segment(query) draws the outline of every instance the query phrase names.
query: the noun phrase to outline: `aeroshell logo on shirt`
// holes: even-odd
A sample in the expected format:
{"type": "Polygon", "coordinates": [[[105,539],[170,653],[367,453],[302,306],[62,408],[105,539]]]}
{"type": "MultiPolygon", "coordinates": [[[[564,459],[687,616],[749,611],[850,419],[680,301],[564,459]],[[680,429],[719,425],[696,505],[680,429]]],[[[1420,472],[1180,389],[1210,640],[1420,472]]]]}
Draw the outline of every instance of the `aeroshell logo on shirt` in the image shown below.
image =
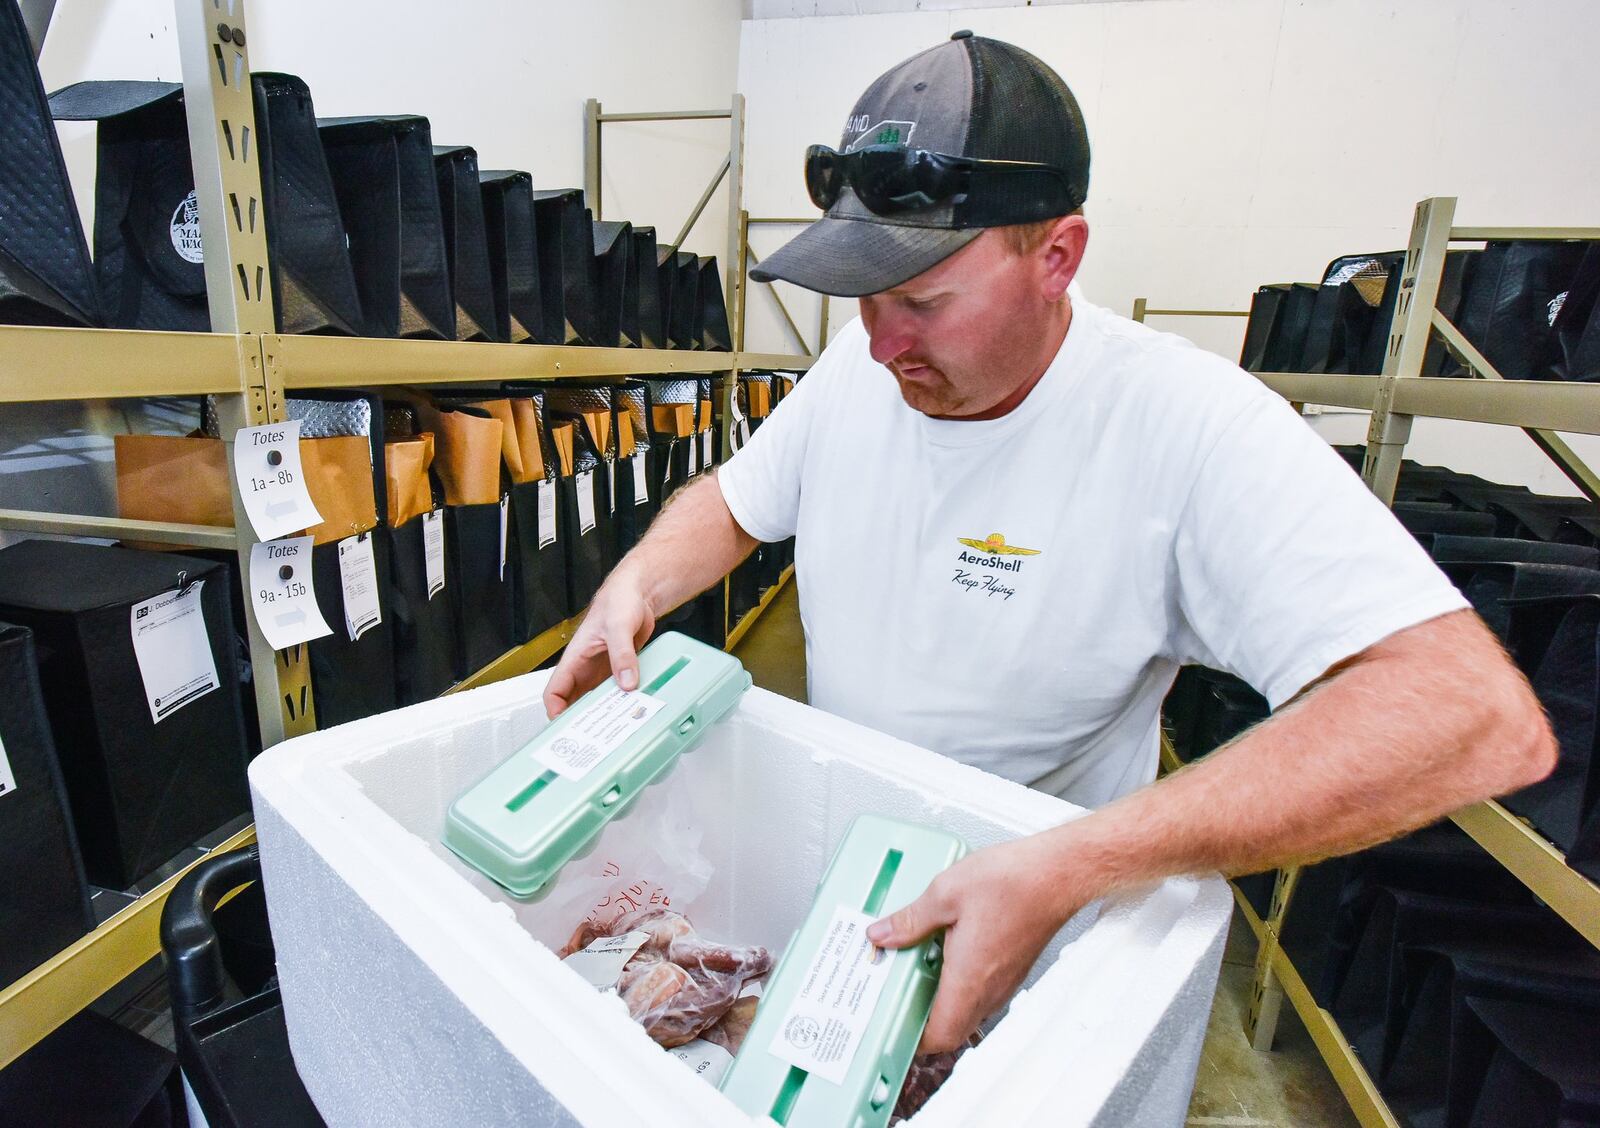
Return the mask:
{"type": "Polygon", "coordinates": [[[1002,533],[992,533],[983,540],[964,538],[957,538],[961,544],[985,554],[979,557],[962,551],[959,558],[964,562],[1006,571],[1021,571],[1023,560],[1010,558],[1040,555],[1042,551],[1008,544],[1002,533]]]}
{"type": "Polygon", "coordinates": [[[966,567],[957,567],[951,580],[967,594],[979,593],[990,597],[999,596],[1002,603],[1008,601],[1016,593],[1016,589],[1009,585],[1017,582],[1015,577],[1000,573],[1017,573],[1023,569],[1024,557],[1041,555],[1041,550],[1007,544],[1003,534],[993,533],[983,539],[957,537],[958,542],[965,547],[958,555],[959,563],[994,570],[988,574],[977,574],[966,567]]]}

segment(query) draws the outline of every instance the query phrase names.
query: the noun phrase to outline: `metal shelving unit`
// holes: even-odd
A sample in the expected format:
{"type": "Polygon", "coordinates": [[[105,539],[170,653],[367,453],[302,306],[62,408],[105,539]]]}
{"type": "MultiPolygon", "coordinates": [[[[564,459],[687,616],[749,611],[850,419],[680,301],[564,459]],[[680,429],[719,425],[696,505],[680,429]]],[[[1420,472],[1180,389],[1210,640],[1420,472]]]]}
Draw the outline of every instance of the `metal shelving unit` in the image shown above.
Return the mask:
{"type": "MultiPolygon", "coordinates": [[[[0,403],[215,395],[226,444],[239,428],[284,420],[286,393],[300,389],[524,381],[710,373],[722,375],[726,397],[743,369],[806,370],[811,356],[743,352],[743,271],[727,267],[728,307],[739,350],[730,353],[292,336],[275,332],[264,224],[243,225],[236,217],[256,214],[262,194],[259,170],[247,148],[230,140],[255,131],[245,0],[175,0],[190,140],[206,259],[207,296],[214,333],[195,333],[0,326],[0,403]]],[[[158,953],[160,911],[186,866],[0,993],[0,1069],[158,953]]],[[[72,514],[0,509],[0,528],[22,532],[137,540],[238,550],[245,576],[254,538],[234,487],[234,529],[72,514]]],[[[310,688],[303,647],[275,653],[246,615],[264,747],[315,728],[315,707],[288,715],[281,702],[310,688]]],[[[733,172],[729,222],[729,263],[744,261],[747,229],[742,219],[743,104],[736,95],[731,111],[696,111],[673,115],[607,115],[604,120],[657,120],[670,117],[726,117],[733,123],[729,160],[717,180],[733,172]]],[[[529,672],[553,657],[572,638],[581,614],[514,649],[453,687],[454,692],[529,672]]],[[[598,123],[593,117],[592,189],[598,215],[598,123]]],[[[249,825],[214,848],[236,849],[255,840],[249,825]]],[[[741,638],[777,589],[736,628],[741,638]]],[[[686,235],[717,185],[713,182],[685,228],[686,235]]]]}
{"type": "MultiPolygon", "coordinates": [[[[1454,227],[1455,197],[1423,199],[1416,207],[1381,376],[1280,372],[1252,374],[1292,403],[1334,406],[1371,412],[1362,480],[1387,504],[1392,504],[1404,448],[1416,417],[1458,420],[1522,428],[1589,499],[1600,500],[1600,478],[1556,433],[1600,434],[1600,385],[1505,379],[1436,307],[1446,250],[1451,243],[1497,240],[1600,240],[1600,227],[1454,227]],[[1459,378],[1422,378],[1423,359],[1434,334],[1472,376],[1459,378]]],[[[1300,873],[1294,868],[1279,871],[1269,917],[1262,922],[1235,888],[1236,897],[1260,942],[1247,1031],[1257,1049],[1270,1049],[1282,1000],[1286,997],[1307,1027],[1356,1116],[1366,1126],[1394,1126],[1398,1123],[1330,1014],[1317,1005],[1279,942],[1300,873]]],[[[1527,823],[1496,802],[1487,801],[1453,813],[1451,819],[1593,945],[1600,947],[1600,885],[1572,869],[1560,851],[1527,823]]],[[[1156,310],[1137,299],[1133,316],[1248,316],[1234,311],[1156,310]]],[[[1163,767],[1176,768],[1176,755],[1163,739],[1163,767]]]]}

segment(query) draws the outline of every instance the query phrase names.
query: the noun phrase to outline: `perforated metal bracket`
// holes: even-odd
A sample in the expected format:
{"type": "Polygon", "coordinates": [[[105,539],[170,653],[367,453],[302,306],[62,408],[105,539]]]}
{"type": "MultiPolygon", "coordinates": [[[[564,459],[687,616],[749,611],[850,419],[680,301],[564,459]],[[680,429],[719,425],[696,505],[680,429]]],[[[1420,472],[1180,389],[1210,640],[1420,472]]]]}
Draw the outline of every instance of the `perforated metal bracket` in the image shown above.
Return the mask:
{"type": "MultiPolygon", "coordinates": [[[[234,334],[238,371],[238,394],[216,396],[217,412],[231,474],[234,437],[239,428],[281,421],[286,417],[284,383],[275,356],[264,343],[275,329],[253,88],[247,50],[248,36],[245,0],[175,0],[188,129],[201,227],[209,312],[213,332],[234,334]]],[[[264,747],[316,727],[304,646],[277,655],[248,612],[246,625],[259,723],[264,747]]],[[[232,491],[240,581],[248,586],[252,548],[257,542],[235,480],[232,491]]]]}

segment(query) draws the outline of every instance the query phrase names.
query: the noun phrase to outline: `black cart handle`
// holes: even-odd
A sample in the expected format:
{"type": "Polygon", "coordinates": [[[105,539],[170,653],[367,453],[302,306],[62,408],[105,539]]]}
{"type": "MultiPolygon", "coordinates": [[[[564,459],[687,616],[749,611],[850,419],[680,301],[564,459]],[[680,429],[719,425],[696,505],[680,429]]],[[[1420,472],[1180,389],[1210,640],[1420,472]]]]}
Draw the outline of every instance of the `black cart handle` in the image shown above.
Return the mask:
{"type": "Polygon", "coordinates": [[[208,858],[195,865],[178,883],[164,904],[161,921],[161,943],[174,1013],[179,1018],[199,1016],[216,1008],[224,1000],[227,978],[223,966],[220,941],[212,922],[212,912],[227,893],[260,879],[261,871],[258,846],[252,846],[208,858]]]}

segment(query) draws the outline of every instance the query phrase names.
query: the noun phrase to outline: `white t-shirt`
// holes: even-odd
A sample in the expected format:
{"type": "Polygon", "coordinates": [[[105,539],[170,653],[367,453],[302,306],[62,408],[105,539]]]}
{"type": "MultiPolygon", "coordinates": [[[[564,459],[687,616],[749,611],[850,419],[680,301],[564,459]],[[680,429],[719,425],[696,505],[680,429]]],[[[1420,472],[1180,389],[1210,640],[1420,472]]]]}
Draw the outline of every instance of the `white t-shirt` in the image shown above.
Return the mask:
{"type": "Polygon", "coordinates": [[[1195,662],[1236,673],[1278,707],[1332,666],[1397,631],[1468,604],[1347,465],[1276,395],[1238,367],[1173,335],[1160,333],[1079,300],[1063,347],[1024,403],[992,421],[936,421],[905,406],[891,373],[871,359],[860,320],[846,327],[719,476],[732,516],[749,535],[770,542],[797,535],[796,568],[812,705],[1017,781],[1041,785],[1083,806],[1101,806],[1155,778],[1160,706],[1180,664],[1195,662]]]}

